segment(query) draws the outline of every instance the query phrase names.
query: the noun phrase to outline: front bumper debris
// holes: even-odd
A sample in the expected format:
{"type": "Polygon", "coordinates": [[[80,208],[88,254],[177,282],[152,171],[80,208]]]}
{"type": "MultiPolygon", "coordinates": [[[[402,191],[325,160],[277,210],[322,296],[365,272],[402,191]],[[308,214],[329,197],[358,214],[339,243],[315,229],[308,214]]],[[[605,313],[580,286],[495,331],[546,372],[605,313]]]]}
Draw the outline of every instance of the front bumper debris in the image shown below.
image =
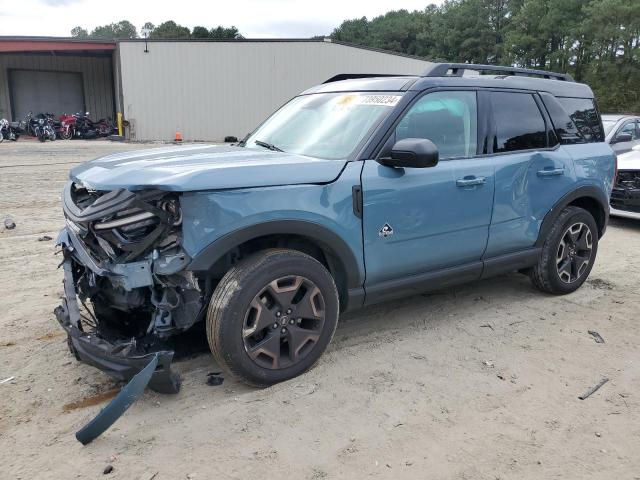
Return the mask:
{"type": "Polygon", "coordinates": [[[152,378],[158,365],[158,354],[153,354],[147,365],[137,374],[132,379],[108,405],[95,417],[86,425],[76,433],[76,439],[84,445],[88,444],[109,428],[142,394],[152,378]]]}
{"type": "Polygon", "coordinates": [[[149,380],[149,387],[160,393],[178,393],[181,384],[179,376],[171,371],[171,362],[175,353],[171,350],[146,351],[134,338],[126,341],[110,341],[93,332],[84,332],[81,325],[81,316],[74,283],[72,261],[77,261],[91,269],[102,270],[96,265],[91,265],[92,261],[88,253],[81,248],[76,249],[70,240],[68,231],[63,230],[57,242],[63,246],[64,259],[62,266],[64,270],[64,297],[61,304],[54,312],[58,321],[67,334],[69,349],[78,360],[98,368],[118,380],[129,381],[149,364],[152,358],[157,357],[157,365],[149,380]]]}

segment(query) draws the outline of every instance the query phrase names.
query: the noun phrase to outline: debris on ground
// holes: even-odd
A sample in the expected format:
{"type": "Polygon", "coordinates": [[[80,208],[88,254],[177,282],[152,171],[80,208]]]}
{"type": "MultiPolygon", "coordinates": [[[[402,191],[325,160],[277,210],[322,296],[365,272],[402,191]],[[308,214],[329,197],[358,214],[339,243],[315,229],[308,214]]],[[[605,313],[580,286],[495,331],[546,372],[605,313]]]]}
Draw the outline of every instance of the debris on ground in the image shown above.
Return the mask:
{"type": "Polygon", "coordinates": [[[114,468],[112,465],[108,465],[104,468],[103,473],[104,475],[109,474],[113,472],[114,468]]]}
{"type": "Polygon", "coordinates": [[[224,377],[221,376],[221,372],[211,372],[206,375],[208,376],[207,377],[206,384],[210,386],[217,386],[221,385],[224,381],[224,377]]]}
{"type": "Polygon", "coordinates": [[[40,242],[46,241],[50,241],[54,239],[50,236],[46,235],[43,236],[37,238],[39,239],[36,239],[40,242]]]}
{"type": "Polygon", "coordinates": [[[588,333],[589,335],[593,336],[596,343],[605,343],[604,339],[603,338],[599,333],[595,331],[589,330],[588,333]]]}
{"type": "Polygon", "coordinates": [[[596,385],[588,390],[582,395],[578,397],[580,400],[584,400],[593,394],[598,390],[606,383],[610,380],[609,379],[605,377],[596,385]]]}
{"type": "Polygon", "coordinates": [[[486,366],[492,368],[494,367],[494,363],[493,362],[488,360],[485,360],[481,363],[486,366]]]}
{"type": "Polygon", "coordinates": [[[15,228],[16,226],[15,222],[9,217],[6,217],[4,221],[4,225],[5,229],[10,230],[15,228]]]}
{"type": "Polygon", "coordinates": [[[479,326],[481,327],[479,328],[490,328],[493,332],[494,330],[494,329],[492,325],[490,324],[483,324],[479,326]]]}
{"type": "Polygon", "coordinates": [[[1,381],[0,380],[0,384],[3,384],[11,381],[15,379],[15,377],[13,376],[10,377],[5,379],[1,381]]]}
{"type": "Polygon", "coordinates": [[[141,396],[155,371],[158,364],[158,354],[156,353],[149,362],[147,366],[134,376],[113,400],[94,418],[86,425],[76,433],[76,439],[85,445],[91,442],[105,431],[141,396]]]}

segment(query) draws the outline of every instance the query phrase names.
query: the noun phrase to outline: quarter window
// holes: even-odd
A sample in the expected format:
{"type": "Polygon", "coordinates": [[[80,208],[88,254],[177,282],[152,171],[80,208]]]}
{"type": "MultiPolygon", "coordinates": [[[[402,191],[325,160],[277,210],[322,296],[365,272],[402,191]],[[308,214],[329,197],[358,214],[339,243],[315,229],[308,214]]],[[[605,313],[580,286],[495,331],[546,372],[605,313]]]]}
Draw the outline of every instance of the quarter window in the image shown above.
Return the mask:
{"type": "Polygon", "coordinates": [[[592,99],[581,98],[556,97],[557,99],[578,129],[582,137],[588,142],[597,142],[604,141],[604,135],[599,114],[592,99]]]}
{"type": "Polygon", "coordinates": [[[395,136],[396,141],[407,138],[421,138],[431,140],[438,148],[440,159],[475,156],[477,145],[477,110],[476,93],[472,91],[442,91],[428,94],[419,99],[410,109],[396,127],[395,136]]]}
{"type": "Polygon", "coordinates": [[[547,136],[544,119],[532,95],[521,93],[491,92],[490,95],[496,132],[493,138],[493,152],[496,153],[545,148],[547,147],[547,136]]]}

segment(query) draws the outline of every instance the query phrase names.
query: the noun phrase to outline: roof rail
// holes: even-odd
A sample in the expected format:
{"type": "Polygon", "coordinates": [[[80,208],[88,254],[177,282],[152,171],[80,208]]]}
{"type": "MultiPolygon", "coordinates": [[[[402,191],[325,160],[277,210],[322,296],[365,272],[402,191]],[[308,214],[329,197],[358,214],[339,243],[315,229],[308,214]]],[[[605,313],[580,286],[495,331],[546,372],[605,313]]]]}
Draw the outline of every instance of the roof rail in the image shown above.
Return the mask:
{"type": "Polygon", "coordinates": [[[540,70],[522,68],[506,66],[456,63],[435,63],[423,73],[422,77],[435,77],[458,76],[462,76],[465,70],[497,72],[502,72],[507,75],[524,76],[540,76],[546,79],[552,79],[573,82],[571,75],[540,70]]]}
{"type": "Polygon", "coordinates": [[[355,73],[351,74],[347,73],[341,73],[343,74],[338,74],[330,78],[323,82],[325,84],[343,80],[356,79],[366,78],[385,77],[399,77],[408,76],[410,75],[396,74],[365,74],[355,73]]]}

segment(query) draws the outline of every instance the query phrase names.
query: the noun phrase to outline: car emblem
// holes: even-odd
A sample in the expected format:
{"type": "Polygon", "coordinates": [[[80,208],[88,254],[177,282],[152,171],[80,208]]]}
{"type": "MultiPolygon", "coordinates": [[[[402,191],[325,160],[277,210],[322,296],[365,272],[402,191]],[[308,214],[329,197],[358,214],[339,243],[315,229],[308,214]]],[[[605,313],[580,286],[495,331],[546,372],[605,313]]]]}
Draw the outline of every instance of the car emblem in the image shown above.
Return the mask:
{"type": "Polygon", "coordinates": [[[385,223],[385,224],[379,231],[378,235],[381,237],[387,237],[393,235],[394,232],[392,227],[387,223],[385,223]]]}

